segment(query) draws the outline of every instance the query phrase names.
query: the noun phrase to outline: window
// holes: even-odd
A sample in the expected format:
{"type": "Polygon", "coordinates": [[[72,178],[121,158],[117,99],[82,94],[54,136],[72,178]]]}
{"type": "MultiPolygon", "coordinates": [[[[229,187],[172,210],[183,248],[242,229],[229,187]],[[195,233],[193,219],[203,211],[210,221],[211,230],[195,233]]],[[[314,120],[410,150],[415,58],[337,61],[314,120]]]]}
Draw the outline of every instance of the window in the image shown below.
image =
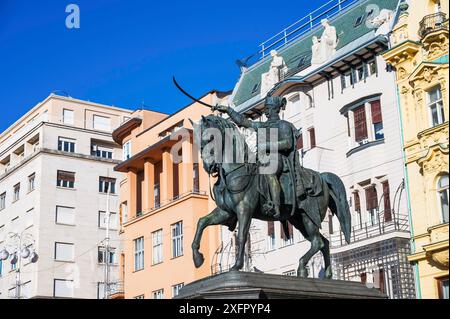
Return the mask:
{"type": "Polygon", "coordinates": [[[128,205],[126,201],[121,204],[121,212],[120,210],[121,216],[121,224],[123,224],[127,222],[128,218],[128,205]]]}
{"type": "Polygon", "coordinates": [[[30,208],[32,209],[27,210],[25,216],[24,216],[26,221],[25,223],[25,227],[28,228],[32,226],[33,224],[34,208],[30,208]]]}
{"type": "Polygon", "coordinates": [[[388,181],[384,181],[383,183],[382,181],[383,193],[384,213],[384,221],[387,222],[391,221],[392,220],[392,216],[390,200],[390,192],[389,183],[388,181]]]}
{"type": "Polygon", "coordinates": [[[99,264],[103,264],[107,261],[108,264],[117,264],[116,251],[116,249],[111,247],[108,250],[108,254],[106,254],[106,247],[98,247],[98,262],[99,264]]]}
{"type": "Polygon", "coordinates": [[[272,250],[275,249],[276,241],[275,234],[274,223],[273,221],[269,221],[267,222],[268,232],[268,250],[272,250]]]}
{"type": "Polygon", "coordinates": [[[296,270],[288,270],[290,271],[283,272],[282,275],[287,276],[293,276],[293,277],[297,276],[297,274],[296,270]]]}
{"type": "Polygon", "coordinates": [[[308,129],[308,130],[310,141],[310,149],[312,149],[316,147],[316,143],[315,130],[314,128],[312,128],[308,129]]]}
{"type": "Polygon", "coordinates": [[[13,189],[13,200],[14,202],[20,199],[20,183],[19,183],[15,185],[13,189]]]}
{"type": "Polygon", "coordinates": [[[74,244],[72,243],[67,243],[55,242],[55,254],[54,259],[60,261],[73,261],[74,259],[74,244]]]}
{"type": "Polygon", "coordinates": [[[199,164],[197,163],[193,163],[193,182],[194,192],[199,192],[200,190],[199,172],[199,164]]]}
{"type": "Polygon", "coordinates": [[[67,109],[63,109],[63,122],[64,124],[68,124],[73,125],[74,123],[74,111],[72,110],[67,109]]]}
{"type": "Polygon", "coordinates": [[[175,224],[171,225],[172,235],[172,258],[175,258],[183,255],[183,225],[182,221],[180,221],[175,224]]]}
{"type": "Polygon", "coordinates": [[[353,75],[352,70],[350,70],[341,75],[341,81],[342,89],[348,88],[349,87],[353,85],[354,83],[353,75]]]}
{"type": "Polygon", "coordinates": [[[449,221],[449,175],[446,173],[439,178],[438,185],[437,189],[438,193],[439,206],[441,211],[442,221],[444,223],[448,223],[449,221]]]}
{"type": "Polygon", "coordinates": [[[156,208],[160,207],[160,187],[159,183],[155,183],[154,186],[154,205],[156,208]]]}
{"type": "Polygon", "coordinates": [[[75,153],[75,140],[61,137],[59,137],[58,142],[58,150],[61,151],[73,153],[75,153]]]}
{"type": "Polygon", "coordinates": [[[115,194],[115,191],[116,179],[112,178],[104,177],[100,177],[99,180],[99,192],[102,193],[106,193],[115,194]]]}
{"type": "Polygon", "coordinates": [[[359,16],[356,20],[354,24],[354,26],[355,28],[361,25],[364,19],[365,15],[361,15],[363,16],[359,16]]]}
{"type": "Polygon", "coordinates": [[[362,81],[365,79],[365,67],[363,63],[355,68],[355,83],[362,81]]]}
{"type": "Polygon", "coordinates": [[[96,115],[94,115],[93,118],[93,126],[94,130],[107,131],[111,131],[111,122],[110,118],[96,115]]]}
{"type": "Polygon", "coordinates": [[[329,228],[328,230],[329,234],[333,234],[334,233],[333,224],[333,217],[332,213],[329,213],[328,216],[328,228],[329,228]]]}
{"type": "Polygon", "coordinates": [[[376,74],[377,74],[377,64],[375,59],[368,61],[367,65],[368,67],[368,76],[370,76],[376,74]]]}
{"type": "Polygon", "coordinates": [[[74,225],[75,223],[75,209],[71,207],[56,206],[56,215],[55,222],[58,224],[74,225]]]}
{"type": "Polygon", "coordinates": [[[127,160],[127,159],[131,158],[132,154],[131,145],[132,147],[132,143],[133,142],[129,141],[123,144],[123,160],[127,160]]]}
{"type": "Polygon", "coordinates": [[[158,230],[152,233],[152,244],[153,248],[152,253],[152,263],[155,264],[161,263],[163,260],[163,247],[162,236],[163,234],[161,229],[158,230]]]}
{"type": "Polygon", "coordinates": [[[75,173],[73,172],[62,171],[58,170],[57,173],[57,186],[59,187],[70,188],[74,188],[75,177],[75,173]]]}
{"type": "Polygon", "coordinates": [[[375,186],[371,186],[365,189],[366,202],[366,206],[369,216],[370,220],[372,226],[373,225],[377,224],[377,220],[378,216],[377,215],[378,203],[377,194],[375,186]]]}
{"type": "Polygon", "coordinates": [[[1,210],[5,209],[6,205],[6,192],[5,192],[1,194],[0,197],[0,210],[1,210]]]}
{"type": "Polygon", "coordinates": [[[2,277],[3,271],[3,262],[0,258],[0,279],[2,277]]]}
{"type": "Polygon", "coordinates": [[[145,299],[145,295],[143,294],[141,295],[135,296],[134,299],[145,299]]]}
{"type": "MultiPolygon", "coordinates": [[[[106,229],[107,223],[107,215],[105,211],[99,211],[98,222],[98,227],[104,229],[106,229]]],[[[109,228],[112,230],[117,230],[118,226],[117,219],[117,213],[114,212],[110,212],[109,217],[109,228]]]]}
{"type": "Polygon", "coordinates": [[[134,240],[134,271],[138,271],[144,269],[144,237],[140,237],[134,240]]]}
{"type": "Polygon", "coordinates": [[[354,117],[355,137],[355,141],[359,143],[360,143],[367,139],[368,137],[367,129],[366,116],[365,109],[365,105],[362,105],[354,109],[353,113],[354,117]]]}
{"type": "Polygon", "coordinates": [[[68,298],[72,298],[73,296],[73,282],[72,280],[58,279],[54,279],[54,297],[68,298]]]}
{"type": "Polygon", "coordinates": [[[29,176],[28,177],[28,192],[30,192],[34,190],[35,188],[35,173],[34,173],[29,176]]]}
{"type": "Polygon", "coordinates": [[[182,288],[183,288],[184,284],[185,283],[182,283],[174,285],[172,287],[172,297],[173,297],[177,296],[182,288]]]}
{"type": "Polygon", "coordinates": [[[92,148],[92,155],[97,157],[109,159],[112,159],[113,155],[113,149],[111,148],[106,147],[97,145],[93,145],[92,148]]]}
{"type": "Polygon", "coordinates": [[[164,291],[163,289],[159,289],[159,290],[153,292],[153,299],[164,299],[164,291]]]}
{"type": "Polygon", "coordinates": [[[439,299],[449,299],[449,281],[448,277],[444,277],[446,278],[441,278],[437,279],[438,283],[439,295],[439,299]]]}
{"type": "Polygon", "coordinates": [[[280,223],[280,233],[282,240],[283,247],[284,246],[290,245],[294,243],[293,232],[293,227],[291,223],[289,222],[288,221],[288,225],[289,239],[288,237],[284,230],[283,224],[280,223]]]}
{"type": "Polygon", "coordinates": [[[384,137],[383,127],[382,116],[380,100],[376,100],[376,101],[369,102],[371,106],[372,120],[374,130],[375,140],[383,139],[384,137]]]}
{"type": "Polygon", "coordinates": [[[105,297],[105,286],[104,282],[98,282],[97,285],[97,298],[100,299],[104,299],[105,297]]]}
{"type": "Polygon", "coordinates": [[[297,139],[296,144],[296,149],[298,150],[302,150],[304,146],[303,141],[303,135],[304,134],[300,133],[297,139]]]}
{"type": "Polygon", "coordinates": [[[430,113],[431,121],[431,125],[434,126],[441,124],[445,122],[445,119],[443,103],[441,88],[439,85],[428,92],[428,106],[430,113]]]}

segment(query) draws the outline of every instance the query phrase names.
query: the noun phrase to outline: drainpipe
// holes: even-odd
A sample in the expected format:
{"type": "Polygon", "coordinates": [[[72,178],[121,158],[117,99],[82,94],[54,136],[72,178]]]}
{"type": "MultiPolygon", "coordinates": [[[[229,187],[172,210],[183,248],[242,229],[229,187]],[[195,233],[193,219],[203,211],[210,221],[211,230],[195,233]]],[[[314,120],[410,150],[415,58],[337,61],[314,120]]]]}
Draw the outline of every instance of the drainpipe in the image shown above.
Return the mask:
{"type": "MultiPolygon", "coordinates": [[[[397,106],[399,117],[399,121],[401,133],[400,136],[401,136],[402,152],[404,166],[405,184],[406,191],[407,195],[407,205],[408,215],[410,227],[410,236],[411,234],[410,244],[413,252],[415,252],[414,230],[412,221],[412,217],[410,195],[409,182],[408,169],[406,163],[406,155],[404,151],[404,137],[403,122],[401,108],[399,89],[396,81],[397,106]]],[[[420,279],[418,265],[416,262],[413,264],[414,278],[415,276],[415,281],[416,299],[422,299],[421,294],[420,279]]]]}

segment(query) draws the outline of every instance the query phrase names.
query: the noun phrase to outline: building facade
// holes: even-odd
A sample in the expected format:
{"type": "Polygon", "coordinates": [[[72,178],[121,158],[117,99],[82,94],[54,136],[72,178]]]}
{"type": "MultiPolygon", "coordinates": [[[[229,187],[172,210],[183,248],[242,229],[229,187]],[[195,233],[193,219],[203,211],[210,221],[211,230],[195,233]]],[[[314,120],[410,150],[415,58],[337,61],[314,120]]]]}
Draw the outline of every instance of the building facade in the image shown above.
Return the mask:
{"type": "MultiPolygon", "coordinates": [[[[196,270],[193,262],[191,245],[199,218],[207,214],[215,208],[214,203],[209,196],[208,176],[201,165],[199,153],[193,142],[193,129],[189,119],[196,122],[203,116],[211,113],[209,108],[198,103],[194,103],[169,116],[165,116],[155,124],[148,120],[155,116],[147,111],[138,111],[132,114],[132,118],[112,133],[116,142],[123,145],[125,157],[123,162],[116,166],[116,171],[124,173],[125,177],[120,183],[121,201],[121,235],[124,245],[121,261],[123,269],[122,277],[124,284],[125,298],[166,299],[174,298],[184,285],[211,274],[211,262],[215,251],[220,245],[220,228],[211,227],[205,231],[201,246],[205,259],[204,265],[196,270]]],[[[214,106],[223,95],[213,91],[202,97],[202,101],[214,106]]]]}
{"type": "Polygon", "coordinates": [[[0,298],[102,298],[104,293],[105,263],[109,265],[110,282],[118,281],[118,252],[121,248],[118,231],[118,184],[121,174],[112,170],[122,157],[122,151],[112,139],[111,132],[131,115],[131,111],[115,107],[98,104],[52,94],[33,108],[0,135],[0,250],[6,248],[11,254],[15,247],[13,232],[26,238],[21,244],[30,245],[34,239],[34,246],[39,257],[37,263],[31,263],[29,259],[23,259],[20,268],[12,262],[13,254],[6,260],[0,262],[0,298]],[[105,252],[106,218],[109,210],[110,239],[111,247],[108,256],[105,252]],[[20,269],[20,296],[17,295],[16,275],[20,269]]]}
{"type": "Polygon", "coordinates": [[[414,264],[417,281],[418,298],[449,298],[448,276],[449,272],[449,219],[448,198],[449,194],[448,169],[449,126],[448,83],[448,33],[449,29],[448,18],[449,13],[448,2],[436,0],[413,0],[402,4],[399,18],[390,37],[391,49],[384,54],[384,58],[395,68],[397,76],[396,81],[401,108],[403,142],[412,224],[412,253],[408,258],[414,264]]]}
{"type": "MultiPolygon", "coordinates": [[[[330,242],[335,279],[360,281],[383,290],[392,298],[414,298],[414,277],[406,256],[410,251],[407,203],[404,187],[403,163],[399,116],[394,74],[380,55],[388,48],[388,34],[396,17],[398,1],[394,0],[356,1],[329,1],[326,6],[290,26],[298,33],[286,38],[290,28],[261,45],[262,58],[253,64],[241,65],[241,76],[228,102],[236,110],[255,120],[263,119],[264,99],[268,91],[277,96],[284,96],[288,103],[280,117],[293,123],[302,132],[297,144],[304,166],[321,172],[330,171],[341,177],[345,185],[352,216],[351,244],[345,243],[337,218],[328,216],[322,225],[322,231],[330,242]]],[[[251,247],[247,254],[247,270],[290,275],[295,275],[299,259],[311,246],[299,232],[291,227],[292,239],[287,239],[280,224],[255,221],[251,229],[251,247]]],[[[225,270],[233,260],[234,242],[232,233],[224,243],[225,249],[217,255],[217,271],[225,270]]],[[[322,277],[324,270],[320,253],[310,261],[310,276],[322,277]]]]}

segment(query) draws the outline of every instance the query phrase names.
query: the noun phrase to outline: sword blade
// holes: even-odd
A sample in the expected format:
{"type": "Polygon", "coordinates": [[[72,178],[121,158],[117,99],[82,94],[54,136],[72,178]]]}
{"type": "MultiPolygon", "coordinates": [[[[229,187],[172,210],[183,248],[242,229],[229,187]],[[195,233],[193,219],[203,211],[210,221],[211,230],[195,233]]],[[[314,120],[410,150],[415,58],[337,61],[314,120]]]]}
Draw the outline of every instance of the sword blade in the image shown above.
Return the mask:
{"type": "Polygon", "coordinates": [[[175,76],[173,76],[173,82],[178,89],[185,95],[194,101],[199,103],[210,108],[211,108],[215,107],[199,100],[188,93],[180,86],[176,80],[175,76]]]}

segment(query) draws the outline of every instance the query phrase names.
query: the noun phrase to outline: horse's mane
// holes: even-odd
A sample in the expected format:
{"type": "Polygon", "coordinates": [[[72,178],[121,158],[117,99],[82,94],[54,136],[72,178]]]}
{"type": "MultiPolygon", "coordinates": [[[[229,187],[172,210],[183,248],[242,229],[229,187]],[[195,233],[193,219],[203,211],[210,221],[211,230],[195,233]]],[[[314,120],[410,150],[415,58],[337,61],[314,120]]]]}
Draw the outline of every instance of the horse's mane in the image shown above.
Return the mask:
{"type": "Polygon", "coordinates": [[[233,130],[234,136],[236,136],[239,138],[239,142],[243,143],[243,144],[247,150],[248,146],[244,136],[242,134],[237,125],[230,120],[217,116],[211,114],[203,118],[211,125],[211,126],[216,127],[223,133],[221,134],[225,134],[227,128],[233,130]]]}

